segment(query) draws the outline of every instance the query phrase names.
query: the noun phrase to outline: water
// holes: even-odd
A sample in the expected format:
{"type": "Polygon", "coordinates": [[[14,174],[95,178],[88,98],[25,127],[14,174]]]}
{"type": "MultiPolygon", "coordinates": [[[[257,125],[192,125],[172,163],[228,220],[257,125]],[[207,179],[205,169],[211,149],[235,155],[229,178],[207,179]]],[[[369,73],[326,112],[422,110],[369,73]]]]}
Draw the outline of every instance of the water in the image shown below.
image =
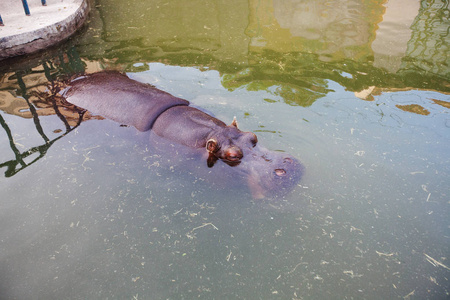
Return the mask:
{"type": "Polygon", "coordinates": [[[1,62],[0,105],[2,109],[0,204],[0,299],[295,299],[443,299],[449,297],[449,236],[450,128],[448,1],[235,1],[220,2],[198,1],[98,1],[92,3],[91,19],[82,32],[64,44],[32,57],[1,62]],[[259,142],[269,149],[289,152],[304,164],[306,173],[294,191],[278,201],[254,200],[243,188],[224,186],[200,174],[195,166],[186,165],[182,158],[152,146],[149,135],[107,120],[87,119],[77,127],[79,115],[60,108],[68,124],[56,115],[52,104],[40,102],[35,92],[44,90],[49,78],[59,78],[82,71],[92,72],[103,69],[115,69],[194,103],[227,123],[236,115],[242,129],[257,133],[259,142]],[[33,119],[26,98],[40,117],[33,119]]]}

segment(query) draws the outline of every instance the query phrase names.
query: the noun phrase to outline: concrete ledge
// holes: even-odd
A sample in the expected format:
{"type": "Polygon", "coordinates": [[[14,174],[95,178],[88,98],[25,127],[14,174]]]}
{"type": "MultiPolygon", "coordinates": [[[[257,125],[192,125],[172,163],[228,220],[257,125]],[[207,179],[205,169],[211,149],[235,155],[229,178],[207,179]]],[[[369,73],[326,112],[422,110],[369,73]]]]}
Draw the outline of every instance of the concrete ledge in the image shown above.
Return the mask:
{"type": "Polygon", "coordinates": [[[5,25],[0,27],[0,60],[11,57],[33,53],[58,43],[69,37],[77,31],[83,24],[87,17],[89,9],[88,0],[47,0],[47,6],[41,6],[40,1],[36,0],[28,0],[31,13],[31,16],[26,16],[22,6],[21,1],[13,0],[0,0],[0,13],[5,25]]]}

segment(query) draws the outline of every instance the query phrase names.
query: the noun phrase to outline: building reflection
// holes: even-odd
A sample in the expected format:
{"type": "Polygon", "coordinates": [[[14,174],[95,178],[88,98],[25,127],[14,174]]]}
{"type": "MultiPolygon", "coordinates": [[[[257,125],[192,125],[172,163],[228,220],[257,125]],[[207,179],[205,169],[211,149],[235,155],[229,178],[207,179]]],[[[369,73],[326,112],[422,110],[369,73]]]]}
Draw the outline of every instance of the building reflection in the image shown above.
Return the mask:
{"type": "Polygon", "coordinates": [[[250,21],[245,33],[252,38],[249,48],[250,51],[260,51],[266,48],[280,53],[297,52],[304,52],[317,54],[320,61],[334,61],[346,58],[350,58],[357,61],[365,61],[373,55],[370,46],[375,37],[375,31],[385,9],[380,1],[337,0],[327,1],[320,1],[270,0],[262,1],[250,0],[250,21]]]}
{"type": "Polygon", "coordinates": [[[384,5],[386,8],[382,16],[382,20],[377,24],[376,35],[374,40],[371,45],[374,57],[373,65],[378,68],[382,68],[390,73],[396,73],[400,68],[402,61],[406,54],[407,44],[411,38],[412,32],[411,26],[418,14],[420,6],[420,1],[402,0],[386,1],[384,5]]]}

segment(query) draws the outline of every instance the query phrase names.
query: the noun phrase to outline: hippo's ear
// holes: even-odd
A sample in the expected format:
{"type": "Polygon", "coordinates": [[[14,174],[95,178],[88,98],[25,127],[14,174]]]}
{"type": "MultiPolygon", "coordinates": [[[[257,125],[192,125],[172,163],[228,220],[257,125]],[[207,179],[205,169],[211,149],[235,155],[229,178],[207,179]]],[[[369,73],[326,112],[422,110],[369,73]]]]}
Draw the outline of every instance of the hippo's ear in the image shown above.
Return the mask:
{"type": "Polygon", "coordinates": [[[235,115],[234,118],[231,124],[231,126],[233,126],[237,128],[238,128],[238,123],[235,115]]]}
{"type": "Polygon", "coordinates": [[[214,139],[209,139],[206,144],[206,148],[208,152],[212,154],[212,153],[217,152],[218,148],[218,144],[216,140],[214,139]]]}
{"type": "Polygon", "coordinates": [[[215,163],[216,163],[218,159],[214,154],[210,153],[209,154],[207,161],[207,165],[209,168],[213,167],[215,163]]]}

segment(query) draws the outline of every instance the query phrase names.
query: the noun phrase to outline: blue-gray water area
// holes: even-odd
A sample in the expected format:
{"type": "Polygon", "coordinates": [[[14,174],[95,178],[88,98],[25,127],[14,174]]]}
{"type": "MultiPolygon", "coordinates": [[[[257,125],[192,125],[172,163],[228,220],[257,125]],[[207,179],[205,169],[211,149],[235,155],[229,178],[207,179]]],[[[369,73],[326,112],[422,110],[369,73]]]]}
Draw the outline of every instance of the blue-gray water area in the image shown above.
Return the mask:
{"type": "Polygon", "coordinates": [[[66,43],[33,56],[0,62],[0,291],[0,299],[424,299],[445,299],[449,297],[450,93],[448,55],[449,2],[441,1],[317,1],[240,1],[224,2],[192,1],[187,7],[184,1],[142,3],[138,1],[93,0],[89,22],[82,31],[66,43]],[[195,150],[87,112],[81,114],[60,103],[46,101],[42,96],[53,86],[76,74],[97,72],[103,70],[118,70],[132,78],[186,100],[228,124],[236,117],[242,130],[256,133],[260,145],[280,153],[289,153],[302,163],[302,176],[291,191],[278,197],[254,198],[244,177],[235,176],[231,167],[220,161],[208,169],[203,150],[195,150]]]}

